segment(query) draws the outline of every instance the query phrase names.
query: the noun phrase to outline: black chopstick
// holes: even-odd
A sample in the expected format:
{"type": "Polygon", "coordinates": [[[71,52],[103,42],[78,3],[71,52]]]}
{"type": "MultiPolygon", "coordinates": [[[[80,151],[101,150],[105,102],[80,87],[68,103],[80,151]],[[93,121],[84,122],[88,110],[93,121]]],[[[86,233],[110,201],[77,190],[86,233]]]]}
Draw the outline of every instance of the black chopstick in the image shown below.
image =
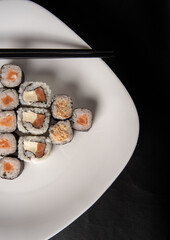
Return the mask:
{"type": "Polygon", "coordinates": [[[1,58],[6,59],[42,59],[61,58],[104,58],[113,57],[113,51],[111,50],[103,50],[83,49],[54,49],[48,48],[50,49],[38,48],[39,49],[33,48],[0,48],[0,60],[1,58]]]}

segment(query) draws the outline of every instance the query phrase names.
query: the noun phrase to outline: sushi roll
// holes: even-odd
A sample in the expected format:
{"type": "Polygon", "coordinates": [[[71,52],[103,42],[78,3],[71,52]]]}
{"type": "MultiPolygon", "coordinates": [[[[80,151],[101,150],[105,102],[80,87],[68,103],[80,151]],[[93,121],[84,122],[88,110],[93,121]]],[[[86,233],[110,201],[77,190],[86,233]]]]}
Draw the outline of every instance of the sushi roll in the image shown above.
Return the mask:
{"type": "Polygon", "coordinates": [[[22,71],[20,67],[16,65],[10,64],[6,64],[1,67],[1,81],[2,85],[9,88],[13,88],[19,86],[21,84],[22,78],[22,71]]]}
{"type": "Polygon", "coordinates": [[[54,125],[50,127],[49,132],[49,136],[53,144],[65,144],[71,141],[73,137],[73,131],[69,120],[64,120],[66,121],[60,121],[55,124],[54,125]]]}
{"type": "Polygon", "coordinates": [[[0,89],[0,109],[3,110],[12,110],[16,108],[19,104],[19,99],[17,91],[13,89],[0,89]]]}
{"type": "Polygon", "coordinates": [[[50,113],[47,109],[39,108],[19,108],[17,112],[18,127],[19,131],[23,132],[24,133],[30,133],[34,135],[40,135],[45,133],[49,127],[50,117],[50,113]]]}
{"type": "Polygon", "coordinates": [[[0,134],[0,156],[3,156],[15,153],[17,148],[17,144],[16,139],[14,135],[10,133],[9,134],[7,133],[3,133],[5,134],[0,134]]]}
{"type": "Polygon", "coordinates": [[[92,112],[90,110],[83,108],[78,108],[73,111],[72,119],[72,123],[73,129],[81,131],[86,131],[90,129],[92,124],[92,112]]]}
{"type": "Polygon", "coordinates": [[[3,111],[1,112],[0,113],[0,131],[1,133],[6,132],[12,132],[16,130],[16,115],[14,111],[3,111]]]}
{"type": "Polygon", "coordinates": [[[29,106],[46,108],[50,107],[51,103],[51,91],[49,87],[46,83],[40,82],[25,82],[20,86],[19,91],[19,99],[21,104],[25,106],[29,106]]]}
{"type": "Polygon", "coordinates": [[[52,102],[51,110],[53,118],[61,120],[65,120],[71,117],[72,113],[72,100],[69,96],[65,95],[56,95],[53,99],[53,104],[52,102]]]}
{"type": "Polygon", "coordinates": [[[11,180],[16,178],[20,175],[22,168],[22,164],[20,160],[16,158],[10,157],[5,157],[0,160],[0,177],[2,178],[11,180]]]}
{"type": "Polygon", "coordinates": [[[18,149],[18,157],[22,160],[29,162],[39,163],[40,162],[48,157],[51,151],[52,144],[51,143],[50,139],[43,136],[25,136],[19,138],[18,149]]]}

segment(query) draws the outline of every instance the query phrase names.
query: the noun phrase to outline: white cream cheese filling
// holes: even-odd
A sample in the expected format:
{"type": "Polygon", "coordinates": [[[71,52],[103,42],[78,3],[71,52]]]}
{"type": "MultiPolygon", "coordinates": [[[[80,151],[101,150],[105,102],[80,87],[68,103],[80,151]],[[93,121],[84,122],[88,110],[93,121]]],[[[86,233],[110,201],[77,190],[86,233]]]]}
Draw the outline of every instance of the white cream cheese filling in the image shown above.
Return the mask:
{"type": "Polygon", "coordinates": [[[26,102],[34,102],[38,101],[37,95],[35,91],[24,91],[23,96],[23,100],[26,102]]]}
{"type": "Polygon", "coordinates": [[[33,123],[37,118],[37,114],[33,112],[29,111],[31,112],[23,112],[22,117],[23,117],[23,121],[26,122],[33,123]]]}
{"type": "Polygon", "coordinates": [[[38,143],[37,142],[25,141],[24,142],[24,150],[26,150],[34,153],[35,154],[37,150],[37,147],[38,143]]]}

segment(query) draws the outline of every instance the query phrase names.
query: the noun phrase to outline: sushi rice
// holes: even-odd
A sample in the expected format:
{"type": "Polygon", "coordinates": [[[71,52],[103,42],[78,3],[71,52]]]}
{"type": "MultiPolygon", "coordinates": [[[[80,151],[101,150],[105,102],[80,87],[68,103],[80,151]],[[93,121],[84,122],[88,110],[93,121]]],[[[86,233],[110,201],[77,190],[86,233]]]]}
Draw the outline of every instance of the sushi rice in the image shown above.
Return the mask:
{"type": "Polygon", "coordinates": [[[73,129],[81,131],[86,131],[90,129],[92,124],[92,112],[90,110],[83,108],[78,108],[73,111],[72,119],[72,123],[73,129]]]}
{"type": "Polygon", "coordinates": [[[10,64],[6,64],[1,67],[1,68],[0,74],[1,82],[2,85],[9,88],[13,88],[19,86],[21,84],[22,78],[22,71],[20,67],[16,65],[10,64]]]}
{"type": "Polygon", "coordinates": [[[61,120],[65,120],[71,117],[72,113],[72,100],[69,96],[65,95],[56,95],[55,97],[54,95],[53,102],[51,108],[51,110],[53,118],[61,120]]]}
{"type": "Polygon", "coordinates": [[[69,120],[64,120],[66,121],[60,121],[50,127],[49,132],[49,136],[53,144],[64,144],[68,143],[72,140],[73,136],[73,131],[69,120]]]}
{"type": "Polygon", "coordinates": [[[1,111],[0,114],[0,131],[1,133],[4,132],[2,133],[7,132],[14,132],[16,129],[17,123],[16,119],[16,115],[15,111],[1,111]]]}
{"type": "Polygon", "coordinates": [[[21,104],[25,106],[39,107],[46,108],[50,107],[51,103],[51,91],[49,87],[46,83],[40,82],[24,82],[24,83],[20,85],[19,92],[19,99],[21,104]]]}
{"type": "Polygon", "coordinates": [[[15,153],[17,149],[17,144],[16,139],[14,135],[10,133],[2,133],[4,134],[0,134],[0,156],[4,156],[15,153]]]}
{"type": "Polygon", "coordinates": [[[19,138],[18,147],[18,156],[20,159],[25,161],[28,162],[38,163],[45,159],[49,156],[52,147],[50,139],[48,137],[40,136],[25,136],[19,138]]]}
{"type": "Polygon", "coordinates": [[[20,160],[16,158],[10,157],[5,157],[1,159],[0,160],[0,177],[2,178],[11,180],[17,178],[21,172],[22,168],[22,165],[20,160]]]}
{"type": "Polygon", "coordinates": [[[24,133],[30,133],[34,135],[39,135],[43,134],[47,131],[49,127],[50,117],[51,114],[50,114],[49,110],[41,108],[19,108],[17,112],[17,119],[19,132],[20,131],[24,133]]]}
{"type": "Polygon", "coordinates": [[[0,89],[0,109],[3,110],[12,110],[18,107],[19,103],[19,99],[17,91],[13,89],[9,89],[3,88],[4,89],[0,89]]]}

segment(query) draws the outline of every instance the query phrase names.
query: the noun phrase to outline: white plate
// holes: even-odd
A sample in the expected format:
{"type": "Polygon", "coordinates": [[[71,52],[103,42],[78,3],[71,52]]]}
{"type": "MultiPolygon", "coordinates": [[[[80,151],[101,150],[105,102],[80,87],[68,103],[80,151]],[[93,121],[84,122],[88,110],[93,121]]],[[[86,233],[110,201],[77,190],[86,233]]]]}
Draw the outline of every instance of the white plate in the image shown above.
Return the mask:
{"type": "MultiPolygon", "coordinates": [[[[135,148],[138,136],[139,128],[139,124],[137,112],[133,102],[127,91],[109,67],[100,59],[56,59],[54,60],[23,60],[15,61],[0,60],[0,65],[9,62],[18,64],[22,67],[27,81],[44,81],[49,84],[54,93],[65,93],[70,95],[73,99],[74,107],[86,107],[92,110],[94,114],[94,120],[93,125],[89,132],[76,132],[72,142],[66,145],[54,147],[50,157],[44,162],[38,165],[30,164],[26,164],[23,172],[17,179],[10,181],[0,179],[0,239],[27,240],[38,240],[47,239],[60,231],[77,218],[93,204],[106,190],[110,186],[120,173],[128,162],[135,148]]],[[[0,1],[0,47],[45,47],[74,48],[89,47],[86,43],[70,29],[56,17],[43,8],[29,1],[15,1],[0,1]]]]}

